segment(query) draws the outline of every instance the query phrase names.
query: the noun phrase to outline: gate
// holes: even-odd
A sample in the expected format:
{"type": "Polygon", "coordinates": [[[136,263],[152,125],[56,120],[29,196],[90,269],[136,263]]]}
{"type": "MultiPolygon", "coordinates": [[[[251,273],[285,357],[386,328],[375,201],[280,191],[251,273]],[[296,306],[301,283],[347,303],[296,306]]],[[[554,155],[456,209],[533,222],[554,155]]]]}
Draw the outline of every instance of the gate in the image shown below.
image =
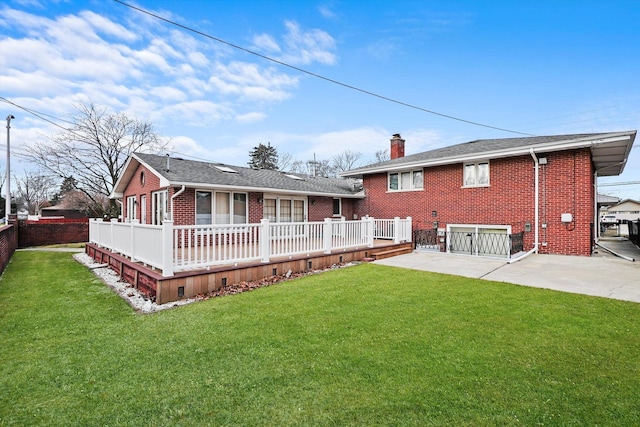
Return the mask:
{"type": "Polygon", "coordinates": [[[522,252],[524,249],[524,232],[519,232],[521,233],[515,233],[510,236],[511,240],[511,248],[510,255],[517,254],[515,253],[522,252]]]}
{"type": "Polygon", "coordinates": [[[429,250],[435,250],[440,251],[440,246],[438,240],[438,234],[436,229],[430,229],[426,230],[414,230],[414,240],[416,249],[429,250]]]}
{"type": "Polygon", "coordinates": [[[447,246],[448,252],[481,256],[498,257],[509,258],[512,252],[512,245],[511,236],[508,229],[497,226],[471,225],[458,225],[449,227],[447,235],[447,246]]]}

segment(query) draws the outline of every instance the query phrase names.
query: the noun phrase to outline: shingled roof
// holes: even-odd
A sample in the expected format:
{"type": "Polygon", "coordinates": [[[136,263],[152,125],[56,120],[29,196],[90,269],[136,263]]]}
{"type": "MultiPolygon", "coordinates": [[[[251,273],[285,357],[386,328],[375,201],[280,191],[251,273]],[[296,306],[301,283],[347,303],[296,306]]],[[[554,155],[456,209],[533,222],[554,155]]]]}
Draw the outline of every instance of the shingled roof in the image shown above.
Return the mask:
{"type": "Polygon", "coordinates": [[[143,164],[160,178],[160,187],[185,185],[190,188],[211,188],[259,192],[297,194],[320,196],[350,198],[364,198],[364,193],[360,181],[356,179],[315,177],[306,175],[263,169],[254,169],[232,165],[191,160],[146,153],[134,153],[129,159],[123,173],[116,184],[111,197],[117,198],[122,197],[123,192],[139,164],[143,164]]]}
{"type": "Polygon", "coordinates": [[[560,135],[478,140],[436,149],[362,167],[345,172],[340,176],[351,177],[359,177],[366,174],[378,173],[390,170],[399,170],[417,167],[424,167],[458,163],[480,159],[487,159],[526,155],[532,150],[537,153],[559,151],[580,148],[591,148],[596,170],[603,171],[599,176],[610,175],[617,175],[621,173],[636,135],[636,131],[627,131],[623,132],[560,135]]]}

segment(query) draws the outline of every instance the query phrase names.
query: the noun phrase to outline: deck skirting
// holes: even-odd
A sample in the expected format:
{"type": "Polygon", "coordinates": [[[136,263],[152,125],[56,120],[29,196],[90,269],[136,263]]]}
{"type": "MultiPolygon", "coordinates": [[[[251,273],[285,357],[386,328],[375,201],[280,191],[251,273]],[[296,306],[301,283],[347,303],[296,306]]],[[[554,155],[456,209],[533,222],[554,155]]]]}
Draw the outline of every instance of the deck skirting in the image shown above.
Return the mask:
{"type": "MultiPolygon", "coordinates": [[[[228,286],[245,281],[253,281],[276,275],[285,275],[289,272],[298,273],[329,267],[332,265],[358,261],[369,258],[372,252],[381,247],[346,250],[330,254],[314,253],[304,256],[298,256],[275,258],[266,263],[254,262],[212,267],[205,270],[197,270],[177,273],[173,276],[167,277],[162,276],[161,271],[155,270],[89,242],[86,246],[85,252],[97,262],[107,264],[125,281],[153,299],[158,304],[162,304],[209,293],[217,291],[224,286],[228,286]]],[[[407,243],[383,245],[386,250],[391,250],[395,248],[413,248],[413,243],[407,243]]]]}

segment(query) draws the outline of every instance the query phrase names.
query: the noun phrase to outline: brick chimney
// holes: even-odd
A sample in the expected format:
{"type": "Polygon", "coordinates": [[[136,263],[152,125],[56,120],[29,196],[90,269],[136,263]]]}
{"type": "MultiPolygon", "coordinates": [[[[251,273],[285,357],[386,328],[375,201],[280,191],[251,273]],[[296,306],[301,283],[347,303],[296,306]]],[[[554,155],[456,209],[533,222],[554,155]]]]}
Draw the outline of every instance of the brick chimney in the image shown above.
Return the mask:
{"type": "Polygon", "coordinates": [[[400,134],[394,134],[390,141],[391,142],[390,149],[390,158],[392,159],[401,158],[405,156],[405,140],[401,138],[400,134]]]}

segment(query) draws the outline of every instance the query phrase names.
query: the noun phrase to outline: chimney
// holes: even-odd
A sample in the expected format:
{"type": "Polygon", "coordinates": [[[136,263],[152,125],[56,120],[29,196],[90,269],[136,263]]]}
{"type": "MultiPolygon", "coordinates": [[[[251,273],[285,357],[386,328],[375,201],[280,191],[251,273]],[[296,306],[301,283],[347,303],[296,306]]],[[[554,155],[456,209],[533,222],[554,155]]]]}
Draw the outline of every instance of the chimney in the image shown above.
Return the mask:
{"type": "Polygon", "coordinates": [[[394,134],[390,141],[391,142],[390,149],[390,157],[393,161],[393,159],[400,158],[404,157],[405,153],[405,140],[401,138],[400,134],[394,134]]]}

